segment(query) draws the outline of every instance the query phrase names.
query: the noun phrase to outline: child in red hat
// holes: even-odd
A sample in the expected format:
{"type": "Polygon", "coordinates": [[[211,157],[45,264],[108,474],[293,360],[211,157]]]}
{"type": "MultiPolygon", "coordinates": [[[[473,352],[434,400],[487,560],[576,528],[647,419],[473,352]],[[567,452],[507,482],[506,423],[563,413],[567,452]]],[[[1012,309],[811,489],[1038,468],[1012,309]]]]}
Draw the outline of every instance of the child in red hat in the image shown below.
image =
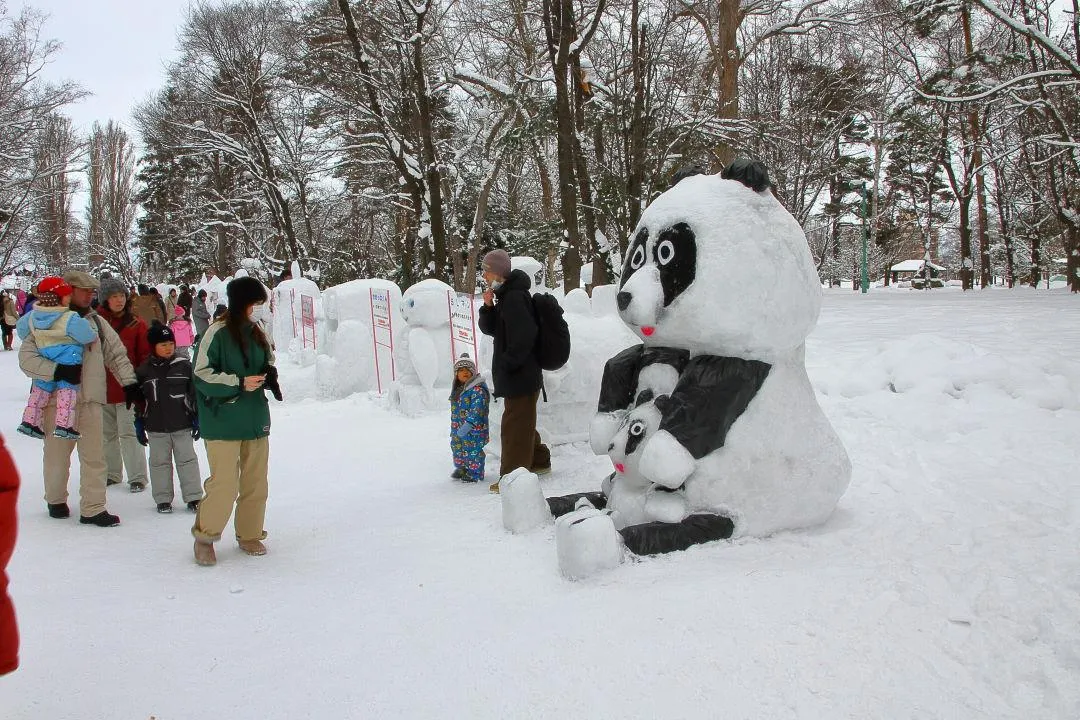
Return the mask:
{"type": "Polygon", "coordinates": [[[27,405],[18,432],[40,439],[44,437],[42,422],[45,409],[54,398],[57,407],[54,437],[77,440],[80,436],[76,428],[76,405],[81,375],[81,367],[84,346],[97,340],[97,334],[88,321],[68,308],[73,288],[59,277],[49,276],[40,281],[36,294],[38,298],[33,310],[19,319],[16,329],[21,340],[33,333],[40,355],[57,364],[53,381],[34,380],[27,405]]]}

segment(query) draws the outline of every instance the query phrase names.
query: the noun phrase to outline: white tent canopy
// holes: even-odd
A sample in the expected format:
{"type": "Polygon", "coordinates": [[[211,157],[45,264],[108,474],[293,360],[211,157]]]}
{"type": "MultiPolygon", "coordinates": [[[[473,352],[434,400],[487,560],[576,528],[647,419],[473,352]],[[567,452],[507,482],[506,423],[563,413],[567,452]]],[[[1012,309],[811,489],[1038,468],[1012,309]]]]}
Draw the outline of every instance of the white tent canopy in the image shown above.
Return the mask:
{"type": "MultiPolygon", "coordinates": [[[[891,272],[914,272],[918,273],[923,271],[925,260],[906,260],[891,267],[891,272]]],[[[944,267],[935,264],[931,262],[930,267],[938,271],[945,271],[944,267]]]]}

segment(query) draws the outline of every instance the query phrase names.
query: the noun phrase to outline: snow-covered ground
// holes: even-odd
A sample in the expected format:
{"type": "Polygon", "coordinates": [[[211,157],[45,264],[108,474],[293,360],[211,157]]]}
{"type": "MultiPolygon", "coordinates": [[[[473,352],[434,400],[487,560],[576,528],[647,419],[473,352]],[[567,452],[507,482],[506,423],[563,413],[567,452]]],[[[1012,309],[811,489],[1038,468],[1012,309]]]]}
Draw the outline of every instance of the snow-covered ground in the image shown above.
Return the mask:
{"type": "MultiPolygon", "coordinates": [[[[498,497],[448,480],[447,418],[404,419],[365,396],[320,405],[311,399],[312,371],[285,366],[281,376],[289,402],[274,406],[267,557],[250,559],[223,541],[216,569],[197,568],[191,560],[190,514],[156,515],[149,493],[131,496],[123,486],[110,489],[109,508],[122,516],[123,526],[108,531],[47,518],[41,497],[40,444],[13,433],[27,390],[12,353],[0,354],[0,418],[23,475],[20,542],[10,571],[23,637],[21,670],[0,680],[0,716],[6,720],[393,718],[1080,718],[1080,372],[1080,299],[1059,291],[993,290],[965,294],[946,291],[831,291],[807,352],[811,378],[854,463],[853,483],[830,522],[812,531],[707,546],[631,564],[585,582],[567,583],[557,572],[552,528],[521,537],[502,531],[498,497]]],[[[557,449],[547,493],[596,488],[608,468],[578,445],[557,449]]]]}

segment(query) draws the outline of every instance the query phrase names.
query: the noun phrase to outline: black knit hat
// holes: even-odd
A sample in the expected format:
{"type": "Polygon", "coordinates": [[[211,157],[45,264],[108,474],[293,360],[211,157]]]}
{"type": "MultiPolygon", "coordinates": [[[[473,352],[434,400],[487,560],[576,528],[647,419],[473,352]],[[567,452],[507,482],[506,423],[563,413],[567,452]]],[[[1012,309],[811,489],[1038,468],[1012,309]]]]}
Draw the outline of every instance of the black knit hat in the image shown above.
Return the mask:
{"type": "Polygon", "coordinates": [[[174,334],[170,328],[155,320],[149,329],[147,335],[148,342],[151,346],[155,346],[160,343],[175,342],[174,334]]]}
{"type": "Polygon", "coordinates": [[[241,277],[233,280],[226,286],[226,293],[228,300],[228,309],[231,315],[243,315],[249,306],[267,301],[267,296],[265,288],[257,279],[250,277],[241,277]]]}

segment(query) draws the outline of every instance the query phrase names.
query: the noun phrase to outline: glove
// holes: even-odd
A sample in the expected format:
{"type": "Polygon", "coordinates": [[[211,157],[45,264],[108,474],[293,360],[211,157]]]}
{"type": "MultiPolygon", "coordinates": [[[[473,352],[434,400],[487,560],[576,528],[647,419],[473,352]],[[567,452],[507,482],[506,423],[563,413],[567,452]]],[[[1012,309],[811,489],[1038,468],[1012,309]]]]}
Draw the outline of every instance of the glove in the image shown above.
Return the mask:
{"type": "Polygon", "coordinates": [[[198,418],[194,416],[191,420],[192,424],[191,431],[191,435],[194,441],[200,440],[201,436],[198,418]]]}
{"type": "Polygon", "coordinates": [[[472,424],[467,422],[463,422],[459,427],[455,433],[457,437],[462,439],[469,435],[473,430],[474,428],[472,424]]]}
{"type": "Polygon", "coordinates": [[[62,365],[58,364],[54,370],[53,381],[63,381],[75,385],[81,384],[82,370],[82,364],[72,365],[62,365]]]}
{"type": "Polygon", "coordinates": [[[143,419],[141,418],[135,418],[134,423],[135,431],[138,442],[144,447],[148,445],[148,440],[145,429],[143,419]]]}
{"type": "Polygon", "coordinates": [[[123,387],[126,408],[129,409],[134,405],[141,403],[145,399],[139,385],[134,383],[123,387]]]}
{"type": "Polygon", "coordinates": [[[265,371],[265,375],[264,388],[270,390],[274,398],[279,401],[283,401],[283,397],[278,379],[278,372],[275,366],[271,365],[265,371]]]}

